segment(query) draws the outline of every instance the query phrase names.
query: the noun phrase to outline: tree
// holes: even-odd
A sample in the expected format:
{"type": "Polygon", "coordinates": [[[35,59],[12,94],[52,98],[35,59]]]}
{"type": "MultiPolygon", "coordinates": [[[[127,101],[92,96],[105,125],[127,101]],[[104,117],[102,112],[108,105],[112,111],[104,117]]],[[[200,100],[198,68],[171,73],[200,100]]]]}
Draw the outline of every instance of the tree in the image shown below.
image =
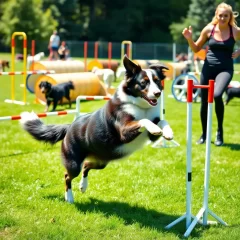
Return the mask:
{"type": "Polygon", "coordinates": [[[88,4],[91,13],[89,23],[88,34],[90,39],[99,39],[111,41],[121,41],[125,39],[135,42],[166,42],[172,41],[170,32],[169,31],[169,26],[172,21],[178,21],[187,13],[189,0],[171,0],[167,1],[151,0],[146,1],[141,0],[137,1],[129,0],[98,0],[100,1],[92,0],[80,0],[80,2],[85,2],[86,6],[88,4]]]}
{"type": "Polygon", "coordinates": [[[52,10],[52,14],[54,18],[58,23],[58,31],[60,35],[61,39],[70,40],[76,40],[80,39],[80,37],[83,31],[83,24],[84,26],[81,16],[81,14],[78,1],[76,0],[62,0],[58,1],[54,0],[43,0],[43,9],[50,9],[52,10]]]}
{"type": "MultiPolygon", "coordinates": [[[[47,9],[43,14],[42,7],[42,0],[10,0],[2,6],[3,10],[3,14],[1,18],[0,27],[0,32],[3,36],[3,43],[10,46],[12,33],[15,32],[26,32],[28,40],[32,40],[43,41],[49,40],[49,37],[57,26],[57,21],[54,20],[50,9],[47,9]]],[[[22,47],[19,42],[16,41],[16,49],[19,51],[22,47]]]]}
{"type": "Polygon", "coordinates": [[[193,39],[196,39],[200,34],[200,33],[204,26],[206,26],[211,20],[214,15],[215,10],[215,6],[216,0],[200,0],[202,1],[195,0],[191,0],[191,2],[189,6],[189,10],[187,15],[188,16],[184,18],[183,17],[181,22],[176,23],[172,23],[170,26],[170,30],[172,35],[175,42],[180,43],[186,42],[183,36],[182,35],[182,30],[186,27],[190,26],[191,24],[193,31],[193,39]]]}
{"type": "MultiPolygon", "coordinates": [[[[191,24],[193,31],[193,39],[196,40],[199,36],[201,32],[201,31],[212,19],[215,14],[216,6],[222,2],[222,0],[191,0],[191,4],[189,6],[188,15],[179,22],[175,22],[170,25],[170,30],[173,38],[175,42],[180,43],[186,42],[182,35],[182,30],[186,27],[190,26],[191,24]]],[[[237,8],[240,4],[233,0],[229,0],[225,2],[233,7],[233,10],[237,8]]]]}

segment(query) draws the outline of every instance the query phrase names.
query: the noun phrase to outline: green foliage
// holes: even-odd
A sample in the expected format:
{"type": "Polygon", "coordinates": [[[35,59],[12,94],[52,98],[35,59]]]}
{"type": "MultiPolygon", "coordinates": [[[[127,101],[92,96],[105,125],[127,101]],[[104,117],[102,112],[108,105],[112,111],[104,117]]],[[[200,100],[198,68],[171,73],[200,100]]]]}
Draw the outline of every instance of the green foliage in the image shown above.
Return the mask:
{"type": "Polygon", "coordinates": [[[91,7],[90,11],[92,14],[90,20],[88,33],[90,39],[97,39],[115,41],[126,39],[135,42],[171,42],[171,35],[168,27],[172,21],[179,21],[181,18],[181,13],[183,16],[186,12],[189,0],[182,0],[177,2],[172,0],[167,2],[154,0],[144,1],[138,1],[116,0],[117,1],[105,0],[105,6],[101,3],[95,5],[95,8],[91,7]]]}
{"type": "MultiPolygon", "coordinates": [[[[210,23],[215,14],[216,6],[222,2],[222,0],[191,0],[188,11],[187,15],[180,20],[181,21],[174,22],[170,24],[170,29],[173,40],[177,43],[181,43],[186,42],[183,36],[182,35],[182,30],[186,27],[190,26],[191,24],[193,31],[193,39],[196,41],[200,34],[203,28],[209,23],[210,23]]],[[[228,0],[230,1],[224,1],[229,4],[233,7],[234,11],[239,8],[239,3],[237,3],[233,0],[228,0]]]]}
{"type": "Polygon", "coordinates": [[[216,0],[204,0],[200,1],[196,0],[191,0],[187,16],[184,18],[179,22],[175,22],[170,25],[171,34],[172,34],[174,41],[178,43],[182,43],[186,41],[182,35],[182,33],[183,29],[191,25],[193,30],[193,39],[195,39],[199,37],[201,31],[211,20],[214,15],[215,9],[215,4],[216,0]]]}
{"type": "Polygon", "coordinates": [[[189,11],[187,17],[190,20],[193,31],[193,39],[196,40],[199,36],[202,30],[212,19],[215,13],[216,5],[216,0],[202,0],[201,2],[197,0],[192,0],[190,5],[189,7],[189,11]]]}
{"type": "MultiPolygon", "coordinates": [[[[3,12],[0,24],[0,31],[4,37],[3,36],[3,41],[6,45],[10,46],[11,37],[13,32],[25,32],[29,40],[33,40],[32,39],[40,41],[43,40],[48,40],[53,31],[57,25],[57,21],[53,19],[52,14],[50,9],[47,9],[44,13],[42,10],[42,0],[11,0],[7,2],[2,6],[3,12]]],[[[21,43],[17,43],[17,49],[22,49],[22,47],[19,47],[21,43]]]]}
{"type": "Polygon", "coordinates": [[[186,43],[186,41],[184,37],[183,39],[182,32],[185,27],[190,25],[191,23],[191,21],[190,20],[186,18],[187,19],[183,19],[182,22],[176,23],[172,23],[170,26],[170,31],[173,38],[173,42],[180,43],[186,43]]]}
{"type": "Polygon", "coordinates": [[[63,0],[59,1],[51,0],[43,0],[43,9],[51,9],[52,11],[53,18],[57,21],[58,25],[58,30],[60,35],[62,39],[66,39],[77,40],[79,39],[83,30],[83,23],[80,17],[81,15],[79,5],[77,0],[63,0]]]}

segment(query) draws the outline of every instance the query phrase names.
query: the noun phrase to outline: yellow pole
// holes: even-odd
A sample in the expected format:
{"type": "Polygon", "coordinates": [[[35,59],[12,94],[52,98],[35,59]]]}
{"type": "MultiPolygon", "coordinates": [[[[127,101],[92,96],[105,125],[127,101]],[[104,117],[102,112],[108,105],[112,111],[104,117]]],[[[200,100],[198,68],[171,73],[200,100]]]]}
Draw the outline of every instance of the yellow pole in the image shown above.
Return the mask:
{"type": "MultiPolygon", "coordinates": [[[[11,51],[12,59],[12,72],[15,72],[15,36],[22,36],[23,38],[23,88],[24,86],[23,95],[23,102],[26,103],[26,77],[27,65],[26,67],[27,59],[27,37],[25,33],[23,32],[14,32],[12,35],[12,41],[11,45],[12,45],[11,51]]],[[[15,75],[12,75],[11,78],[11,91],[12,99],[14,102],[15,98],[15,75]]]]}
{"type": "MultiPolygon", "coordinates": [[[[12,61],[11,66],[12,72],[14,72],[15,68],[15,63],[14,65],[15,61],[14,57],[15,55],[15,41],[12,35],[11,44],[11,63],[12,61]]],[[[14,101],[15,99],[15,76],[13,75],[11,75],[11,100],[14,101]]]]}
{"type": "Polygon", "coordinates": [[[124,53],[124,47],[125,45],[129,45],[129,56],[128,56],[131,60],[132,58],[132,42],[130,41],[122,41],[121,48],[121,64],[123,59],[124,53]]]}

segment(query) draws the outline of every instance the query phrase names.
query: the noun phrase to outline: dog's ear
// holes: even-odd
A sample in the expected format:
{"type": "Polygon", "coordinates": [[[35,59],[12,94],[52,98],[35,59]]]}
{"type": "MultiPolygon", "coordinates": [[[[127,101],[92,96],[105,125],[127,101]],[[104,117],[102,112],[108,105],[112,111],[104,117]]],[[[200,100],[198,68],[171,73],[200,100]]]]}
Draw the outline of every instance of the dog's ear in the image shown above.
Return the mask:
{"type": "Polygon", "coordinates": [[[169,68],[162,64],[158,63],[156,64],[152,64],[148,67],[151,69],[155,70],[161,79],[164,79],[165,77],[164,73],[165,73],[166,70],[169,70],[169,68]]]}
{"type": "Polygon", "coordinates": [[[123,60],[123,63],[126,70],[126,76],[129,77],[133,76],[133,75],[138,73],[142,70],[140,66],[136,64],[129,59],[125,53],[123,60]]]}

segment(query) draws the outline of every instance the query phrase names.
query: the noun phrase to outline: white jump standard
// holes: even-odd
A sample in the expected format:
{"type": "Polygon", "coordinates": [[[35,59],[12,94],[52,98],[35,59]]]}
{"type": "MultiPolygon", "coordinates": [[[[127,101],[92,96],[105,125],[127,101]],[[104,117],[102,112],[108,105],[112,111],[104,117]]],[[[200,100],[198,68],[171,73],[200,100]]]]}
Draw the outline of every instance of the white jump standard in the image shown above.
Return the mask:
{"type": "Polygon", "coordinates": [[[188,80],[187,89],[187,154],[186,177],[186,213],[168,225],[167,224],[166,229],[170,229],[170,228],[186,218],[186,232],[184,233],[184,237],[188,237],[193,229],[197,223],[201,223],[202,225],[206,225],[210,223],[207,219],[209,214],[223,225],[227,226],[227,224],[219,217],[208,208],[209,185],[210,171],[210,154],[211,142],[212,120],[212,113],[214,94],[214,80],[209,80],[209,85],[194,85],[192,80],[188,80]],[[193,216],[191,212],[191,200],[192,178],[192,168],[191,164],[192,158],[192,112],[193,90],[195,88],[208,88],[208,105],[207,128],[205,161],[204,184],[204,195],[203,206],[200,210],[196,216],[193,216]]]}

